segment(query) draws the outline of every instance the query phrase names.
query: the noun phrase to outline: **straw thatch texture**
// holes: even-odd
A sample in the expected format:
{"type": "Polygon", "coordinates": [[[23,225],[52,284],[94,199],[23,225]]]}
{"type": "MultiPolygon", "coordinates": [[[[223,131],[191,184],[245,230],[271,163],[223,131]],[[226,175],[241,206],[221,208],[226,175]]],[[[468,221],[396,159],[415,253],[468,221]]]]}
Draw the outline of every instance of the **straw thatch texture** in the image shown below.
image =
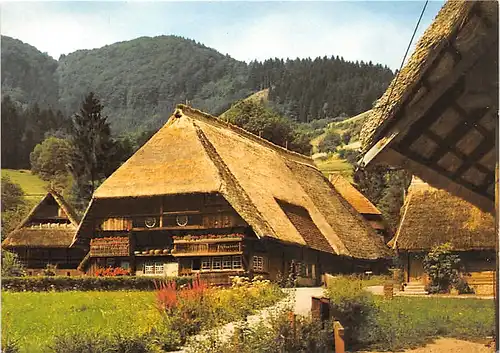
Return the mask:
{"type": "Polygon", "coordinates": [[[27,216],[7,237],[2,243],[2,247],[6,248],[21,247],[32,247],[65,248],[69,247],[75,235],[78,224],[78,217],[70,205],[66,203],[62,196],[53,191],[49,191],[45,196],[30,212],[27,216]],[[55,202],[63,211],[70,223],[66,224],[51,224],[50,219],[45,222],[39,219],[39,215],[49,204],[55,202]],[[37,222],[46,223],[32,226],[29,224],[33,218],[37,218],[37,222]]]}
{"type": "Polygon", "coordinates": [[[360,192],[345,178],[339,173],[332,173],[329,177],[330,181],[343,198],[347,200],[355,209],[355,210],[361,214],[374,215],[381,215],[381,212],[360,192]]]}
{"type": "Polygon", "coordinates": [[[434,61],[441,54],[443,47],[443,43],[449,40],[453,33],[465,23],[469,14],[475,3],[474,1],[452,1],[447,2],[440,11],[431,25],[426,31],[417,44],[416,48],[406,65],[402,68],[401,72],[394,78],[384,95],[379,99],[376,105],[363,127],[361,133],[361,141],[363,146],[363,150],[366,151],[375,143],[388,123],[397,118],[400,109],[407,100],[412,99],[420,80],[434,61]]]}
{"type": "Polygon", "coordinates": [[[68,248],[72,241],[77,227],[73,225],[68,225],[67,227],[61,226],[54,228],[36,229],[38,228],[27,228],[25,227],[12,231],[2,244],[2,247],[8,249],[18,247],[41,248],[68,248]]]}
{"type": "Polygon", "coordinates": [[[372,259],[387,257],[391,254],[389,250],[382,240],[366,222],[363,218],[335,189],[329,181],[315,168],[288,160],[286,163],[310,198],[320,211],[341,242],[346,248],[351,256],[359,258],[372,259]]]}
{"type": "Polygon", "coordinates": [[[402,250],[411,251],[428,250],[437,245],[450,242],[455,250],[460,251],[491,249],[495,249],[495,220],[491,214],[483,212],[476,207],[460,198],[453,196],[446,191],[434,188],[414,177],[408,192],[408,196],[405,202],[403,217],[395,238],[390,242],[390,246],[402,250]]]}
{"type": "Polygon", "coordinates": [[[307,246],[321,251],[348,256],[373,259],[384,257],[388,252],[380,240],[348,204],[331,186],[308,157],[284,149],[228,123],[223,122],[214,117],[180,104],[175,113],[158,133],[98,188],[77,233],[74,244],[84,243],[83,238],[92,237],[92,218],[98,217],[99,203],[109,199],[146,197],[156,195],[220,192],[259,237],[269,237],[284,242],[307,246]],[[306,221],[298,229],[280,206],[279,201],[303,208],[306,221]],[[304,176],[291,169],[289,162],[308,169],[304,176]],[[358,245],[347,248],[346,243],[355,241],[358,245]],[[319,200],[315,193],[323,193],[319,200]]]}
{"type": "Polygon", "coordinates": [[[94,198],[137,197],[183,193],[202,192],[217,192],[220,188],[221,182],[218,171],[212,163],[197,136],[196,130],[191,121],[184,119],[171,119],[141,148],[107,179],[95,192],[94,198]]]}

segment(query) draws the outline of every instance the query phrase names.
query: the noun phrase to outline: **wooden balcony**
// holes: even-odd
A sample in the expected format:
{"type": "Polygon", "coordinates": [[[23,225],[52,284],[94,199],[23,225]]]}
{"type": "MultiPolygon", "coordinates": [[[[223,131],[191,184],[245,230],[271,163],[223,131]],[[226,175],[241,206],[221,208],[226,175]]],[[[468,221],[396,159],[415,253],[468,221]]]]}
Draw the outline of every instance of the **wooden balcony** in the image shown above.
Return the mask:
{"type": "Polygon", "coordinates": [[[112,237],[108,238],[97,238],[91,239],[90,248],[90,257],[114,257],[116,256],[121,257],[125,257],[130,255],[130,246],[128,237],[112,237]]]}
{"type": "Polygon", "coordinates": [[[205,240],[195,241],[175,241],[172,255],[177,257],[184,256],[198,256],[221,255],[236,255],[244,253],[241,239],[229,241],[225,238],[224,241],[205,240]]]}

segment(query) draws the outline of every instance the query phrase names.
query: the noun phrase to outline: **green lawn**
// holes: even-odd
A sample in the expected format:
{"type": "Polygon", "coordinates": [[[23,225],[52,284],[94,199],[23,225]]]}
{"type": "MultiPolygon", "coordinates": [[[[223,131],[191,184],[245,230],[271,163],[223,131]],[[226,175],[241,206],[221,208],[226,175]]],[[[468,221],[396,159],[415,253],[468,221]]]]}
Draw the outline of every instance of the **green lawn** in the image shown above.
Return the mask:
{"type": "Polygon", "coordinates": [[[395,297],[391,300],[370,294],[360,289],[366,284],[361,280],[357,280],[347,276],[340,276],[330,279],[327,295],[332,301],[333,309],[346,328],[346,332],[350,335],[353,346],[365,350],[399,350],[422,345],[434,338],[441,337],[451,337],[471,340],[475,340],[493,336],[495,329],[495,312],[493,300],[470,298],[418,297],[395,297]]]}
{"type": "Polygon", "coordinates": [[[76,331],[97,332],[106,335],[110,335],[116,332],[145,332],[160,320],[161,316],[154,306],[155,296],[154,292],[121,292],[45,292],[41,293],[31,292],[20,293],[2,292],[2,337],[14,340],[19,340],[22,352],[36,353],[41,351],[51,343],[55,335],[76,331]]]}
{"type": "Polygon", "coordinates": [[[15,183],[19,184],[25,193],[27,198],[38,198],[38,199],[46,193],[47,182],[44,181],[37,176],[32,174],[29,170],[23,170],[1,169],[1,176],[7,176],[15,183]]]}
{"type": "MultiPolygon", "coordinates": [[[[48,348],[54,345],[55,340],[70,337],[69,342],[81,340],[84,345],[96,341],[96,337],[104,342],[93,352],[114,351],[110,344],[117,335],[140,342],[165,344],[172,349],[183,343],[180,337],[196,333],[200,329],[207,329],[223,323],[239,320],[257,310],[273,304],[285,296],[277,286],[256,282],[249,287],[244,287],[225,289],[209,289],[204,296],[200,296],[201,291],[194,289],[188,292],[187,299],[164,315],[157,310],[157,291],[97,291],[81,292],[77,291],[59,292],[16,292],[2,291],[2,342],[16,342],[22,353],[30,353],[47,352],[48,348]]],[[[74,346],[68,351],[80,351],[81,346],[74,346]]],[[[170,295],[165,294],[165,303],[169,302],[170,295]]]]}
{"type": "Polygon", "coordinates": [[[352,178],[353,170],[352,166],[345,160],[337,158],[336,155],[325,160],[316,160],[315,163],[318,168],[323,174],[327,176],[333,172],[341,172],[341,174],[348,178],[348,180],[352,182],[352,178]]]}

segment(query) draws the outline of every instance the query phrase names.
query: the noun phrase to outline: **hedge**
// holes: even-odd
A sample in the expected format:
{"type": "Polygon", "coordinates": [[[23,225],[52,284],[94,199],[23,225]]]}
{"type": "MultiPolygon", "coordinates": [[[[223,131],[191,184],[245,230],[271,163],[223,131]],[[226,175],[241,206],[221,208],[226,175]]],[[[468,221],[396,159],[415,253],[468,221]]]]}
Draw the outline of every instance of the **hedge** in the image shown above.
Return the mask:
{"type": "MultiPolygon", "coordinates": [[[[93,276],[85,277],[47,276],[33,276],[31,277],[5,277],[1,279],[2,290],[17,292],[28,291],[33,291],[37,292],[46,291],[105,291],[128,290],[155,290],[155,282],[166,278],[162,277],[130,276],[108,277],[97,277],[93,276]]],[[[175,279],[178,286],[189,283],[192,279],[191,277],[174,277],[168,279],[175,279]]]]}

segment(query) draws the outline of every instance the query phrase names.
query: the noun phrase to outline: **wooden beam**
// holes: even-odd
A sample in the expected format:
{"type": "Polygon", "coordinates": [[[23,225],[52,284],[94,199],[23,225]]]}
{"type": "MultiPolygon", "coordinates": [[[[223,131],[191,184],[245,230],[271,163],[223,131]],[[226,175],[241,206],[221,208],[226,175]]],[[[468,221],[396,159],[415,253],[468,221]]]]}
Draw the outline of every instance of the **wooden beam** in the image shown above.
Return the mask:
{"type": "Polygon", "coordinates": [[[451,73],[437,84],[435,86],[426,96],[412,107],[406,114],[404,121],[401,121],[400,128],[406,129],[425,115],[429,108],[433,106],[439,99],[443,95],[461,79],[463,78],[464,74],[480,60],[483,55],[492,49],[498,41],[498,36],[492,35],[481,41],[468,51],[468,55],[464,56],[460,63],[455,66],[451,73]]]}
{"type": "MultiPolygon", "coordinates": [[[[457,178],[464,173],[470,168],[474,166],[478,169],[477,166],[479,160],[485,155],[493,148],[495,148],[495,141],[496,137],[494,133],[491,133],[490,136],[482,140],[482,141],[472,152],[458,169],[453,173],[453,178],[457,178]]],[[[486,173],[487,176],[492,173],[486,173]]]]}
{"type": "Polygon", "coordinates": [[[432,164],[427,160],[418,154],[412,151],[402,151],[398,150],[397,146],[393,146],[393,150],[403,155],[407,158],[427,168],[444,176],[450,180],[458,184],[483,197],[489,198],[490,195],[486,192],[486,190],[479,187],[460,178],[454,178],[453,173],[440,166],[436,164],[432,164]]]}
{"type": "Polygon", "coordinates": [[[386,163],[399,166],[411,172],[434,187],[446,190],[452,194],[473,203],[484,211],[492,213],[494,209],[494,202],[491,196],[486,197],[483,195],[476,192],[440,173],[432,169],[426,164],[421,163],[411,159],[392,148],[386,148],[378,158],[386,163]]]}
{"type": "MultiPolygon", "coordinates": [[[[400,138],[405,140],[405,148],[409,149],[412,144],[421,136],[423,131],[428,130],[431,125],[441,117],[451,104],[452,105],[465,90],[466,84],[465,78],[462,77],[436,100],[432,106],[429,106],[425,114],[417,121],[409,127],[404,135],[405,136],[400,138]]],[[[433,90],[428,93],[432,95],[433,90]]]]}
{"type": "MultiPolygon", "coordinates": [[[[473,117],[465,115],[463,117],[463,121],[455,127],[443,141],[440,147],[436,150],[428,161],[431,164],[435,164],[448,152],[452,150],[457,150],[453,147],[473,128],[474,128],[474,124],[481,119],[488,110],[488,108],[484,108],[482,109],[478,109],[478,113],[473,117]]],[[[455,102],[451,106],[461,115],[466,114],[464,110],[455,102]]],[[[405,145],[408,146],[406,142],[405,140],[405,145]]],[[[467,156],[464,157],[467,159],[467,156]]]]}

